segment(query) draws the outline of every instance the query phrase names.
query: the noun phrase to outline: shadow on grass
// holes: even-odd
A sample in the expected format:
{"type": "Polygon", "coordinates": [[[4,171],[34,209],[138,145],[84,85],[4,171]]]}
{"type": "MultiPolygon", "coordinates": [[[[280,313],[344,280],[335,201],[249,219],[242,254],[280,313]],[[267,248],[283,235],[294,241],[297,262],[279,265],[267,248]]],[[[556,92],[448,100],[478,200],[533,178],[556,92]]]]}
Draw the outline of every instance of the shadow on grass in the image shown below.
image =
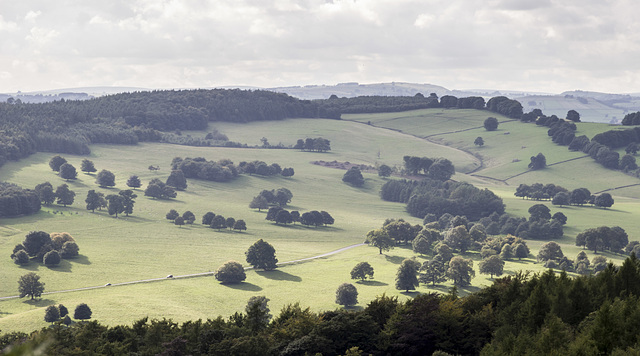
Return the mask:
{"type": "Polygon", "coordinates": [[[366,280],[364,281],[357,281],[356,283],[361,285],[370,286],[386,286],[389,284],[384,282],[371,280],[366,280]]]}
{"type": "Polygon", "coordinates": [[[254,292],[260,291],[263,289],[259,286],[251,283],[245,282],[241,282],[243,283],[231,284],[221,284],[224,286],[233,289],[245,291],[249,291],[254,292]]]}
{"type": "Polygon", "coordinates": [[[385,259],[389,262],[396,264],[401,264],[405,257],[399,256],[393,256],[385,255],[385,259]]]}
{"type": "Polygon", "coordinates": [[[72,268],[72,264],[67,260],[62,259],[60,263],[61,264],[59,264],[55,266],[44,266],[46,267],[51,271],[63,272],[70,273],[72,268]]]}
{"type": "Polygon", "coordinates": [[[451,291],[451,287],[443,285],[441,285],[435,284],[437,285],[427,284],[429,285],[424,285],[430,290],[436,290],[441,292],[444,294],[446,294],[450,292],[451,291]]]}
{"type": "Polygon", "coordinates": [[[273,270],[271,271],[256,271],[256,275],[257,274],[263,277],[274,280],[282,280],[296,282],[301,282],[302,278],[298,276],[296,276],[280,270],[273,270]]]}
{"type": "Polygon", "coordinates": [[[44,299],[38,298],[31,300],[29,296],[28,299],[24,301],[23,302],[23,303],[31,305],[35,307],[44,307],[55,304],[55,301],[51,299],[44,299]]]}
{"type": "Polygon", "coordinates": [[[69,262],[73,262],[85,265],[90,265],[91,263],[86,255],[79,255],[74,258],[70,259],[69,258],[69,262]]]}

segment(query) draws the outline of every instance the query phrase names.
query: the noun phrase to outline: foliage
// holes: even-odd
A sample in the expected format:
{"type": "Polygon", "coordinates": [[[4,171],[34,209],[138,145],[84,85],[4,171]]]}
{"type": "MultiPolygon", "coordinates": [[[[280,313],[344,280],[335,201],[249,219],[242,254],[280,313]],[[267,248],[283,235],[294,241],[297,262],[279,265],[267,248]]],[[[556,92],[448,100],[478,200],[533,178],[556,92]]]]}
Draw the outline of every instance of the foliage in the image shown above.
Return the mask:
{"type": "Polygon", "coordinates": [[[444,260],[443,259],[442,255],[437,254],[430,260],[423,262],[418,279],[420,283],[430,283],[435,286],[436,284],[441,283],[446,281],[446,270],[447,268],[444,260]]]}
{"type": "Polygon", "coordinates": [[[374,270],[372,266],[367,262],[360,262],[351,270],[350,275],[351,275],[351,279],[361,279],[359,280],[364,281],[368,278],[372,279],[374,274],[374,270]]]}
{"type": "Polygon", "coordinates": [[[481,137],[476,137],[476,139],[474,141],[474,145],[479,146],[477,147],[482,147],[484,144],[484,139],[481,137]]]}
{"type": "MultiPolygon", "coordinates": [[[[479,272],[483,274],[490,274],[492,279],[494,275],[498,276],[502,275],[504,266],[505,263],[501,257],[502,256],[493,255],[485,259],[479,263],[479,272]]],[[[509,246],[508,244],[504,247],[509,246]]]]}
{"type": "Polygon", "coordinates": [[[56,155],[51,158],[49,162],[49,165],[52,170],[58,172],[60,171],[60,167],[64,164],[67,163],[66,159],[58,155],[56,155]]]}
{"type": "Polygon", "coordinates": [[[298,139],[296,145],[292,148],[301,150],[321,152],[326,152],[331,150],[330,141],[321,137],[317,137],[319,138],[314,138],[298,139]]]}
{"type": "Polygon", "coordinates": [[[272,245],[261,239],[248,248],[246,254],[246,258],[247,262],[255,268],[259,268],[266,271],[276,269],[278,260],[275,256],[275,250],[272,245]]]}
{"type": "Polygon", "coordinates": [[[533,170],[537,170],[542,169],[546,167],[546,160],[545,156],[541,153],[539,153],[539,154],[530,158],[530,162],[528,166],[529,168],[533,170]]]}
{"type": "Polygon", "coordinates": [[[60,313],[59,308],[54,305],[50,305],[45,309],[45,313],[44,320],[46,322],[52,323],[57,321],[61,318],[60,313]]]}
{"type": "Polygon", "coordinates": [[[391,176],[392,172],[393,172],[392,168],[385,164],[383,164],[378,167],[378,176],[383,177],[387,177],[391,176]]]}
{"type": "Polygon", "coordinates": [[[170,175],[167,179],[166,184],[168,186],[170,186],[178,190],[185,190],[187,187],[187,181],[184,174],[182,170],[172,170],[170,175]]]}
{"type": "Polygon", "coordinates": [[[367,243],[379,249],[379,253],[382,254],[383,251],[388,251],[392,249],[395,245],[395,241],[390,237],[386,231],[382,229],[372,230],[367,233],[367,243]]]}
{"type": "Polygon", "coordinates": [[[240,283],[246,279],[246,275],[243,266],[239,262],[235,261],[228,261],[219,267],[214,274],[214,277],[219,281],[223,283],[233,284],[234,283],[240,283]]]}
{"type": "Polygon", "coordinates": [[[77,177],[77,173],[76,168],[72,165],[68,163],[65,163],[59,167],[59,176],[64,179],[68,181],[71,180],[75,180],[77,177]]]}
{"type": "Polygon", "coordinates": [[[15,184],[0,182],[0,218],[7,217],[12,217],[22,215],[31,215],[41,210],[41,201],[48,205],[53,202],[55,195],[50,184],[41,187],[39,191],[37,190],[23,189],[15,184]],[[42,194],[41,196],[38,192],[42,194]]]}
{"type": "Polygon", "coordinates": [[[358,293],[357,288],[353,284],[347,283],[343,283],[337,288],[336,293],[336,298],[335,302],[340,305],[349,306],[355,305],[359,302],[357,301],[358,293]]]}
{"type": "MultiPolygon", "coordinates": [[[[190,158],[188,157],[184,159],[180,157],[175,157],[171,163],[172,170],[178,170],[182,171],[185,178],[191,178],[219,182],[225,182],[230,181],[238,177],[239,173],[238,170],[231,160],[226,159],[222,159],[217,162],[213,161],[208,161],[202,157],[190,158]]],[[[186,180],[184,183],[186,189],[186,180]]]]}
{"type": "Polygon", "coordinates": [[[551,241],[542,245],[537,256],[537,260],[545,262],[549,260],[557,260],[561,259],[564,255],[560,246],[560,245],[553,241],[551,241]]]}
{"type": "Polygon", "coordinates": [[[85,172],[86,173],[92,173],[97,171],[97,170],[94,165],[94,162],[90,160],[86,159],[83,159],[81,163],[81,171],[85,172]]]}
{"type": "Polygon", "coordinates": [[[126,183],[127,186],[134,189],[139,188],[141,187],[141,183],[140,178],[136,175],[131,175],[128,179],[126,183]]]}
{"type": "Polygon", "coordinates": [[[498,120],[494,117],[488,117],[484,122],[484,128],[488,131],[493,131],[497,130],[499,124],[498,120]]]}
{"type": "Polygon", "coordinates": [[[61,257],[58,251],[54,250],[52,250],[44,254],[43,261],[44,264],[49,267],[59,265],[61,261],[61,257]]]}
{"type": "Polygon", "coordinates": [[[364,185],[364,178],[359,168],[354,166],[353,165],[343,176],[342,181],[350,184],[357,187],[360,187],[364,185]]]}
{"type": "Polygon", "coordinates": [[[96,179],[96,183],[101,187],[111,187],[115,186],[115,175],[110,171],[103,169],[97,174],[96,179]]]}
{"type": "Polygon", "coordinates": [[[45,284],[42,282],[40,282],[40,276],[33,272],[29,272],[19,278],[18,282],[19,286],[18,290],[20,299],[26,296],[30,296],[32,301],[35,298],[40,297],[44,291],[45,284]]]}
{"type": "Polygon", "coordinates": [[[75,196],[75,192],[74,192],[70,190],[68,185],[67,184],[63,184],[59,186],[58,186],[55,192],[55,195],[57,199],[57,204],[61,204],[61,205],[65,206],[73,204],[75,196]]]}
{"type": "Polygon", "coordinates": [[[417,276],[417,272],[421,266],[418,262],[412,259],[403,260],[398,269],[396,276],[396,281],[395,285],[396,289],[400,290],[404,290],[407,292],[410,290],[414,290],[419,284],[417,276]]]}
{"type": "Polygon", "coordinates": [[[155,199],[165,199],[176,198],[177,194],[174,189],[167,185],[158,179],[156,178],[150,181],[147,186],[145,190],[145,196],[149,196],[155,199]]]}
{"type": "Polygon", "coordinates": [[[471,279],[475,276],[475,272],[473,268],[473,261],[470,259],[465,259],[460,256],[455,256],[448,262],[448,267],[446,273],[447,278],[453,280],[455,285],[463,286],[467,286],[471,284],[471,279]]]}
{"type": "Polygon", "coordinates": [[[87,304],[83,303],[77,305],[74,311],[74,315],[73,318],[79,320],[86,320],[91,318],[92,312],[90,308],[87,304]]]}
{"type": "Polygon", "coordinates": [[[180,215],[175,209],[171,209],[165,216],[167,220],[171,220],[172,221],[176,219],[176,218],[180,216],[180,215]]]}

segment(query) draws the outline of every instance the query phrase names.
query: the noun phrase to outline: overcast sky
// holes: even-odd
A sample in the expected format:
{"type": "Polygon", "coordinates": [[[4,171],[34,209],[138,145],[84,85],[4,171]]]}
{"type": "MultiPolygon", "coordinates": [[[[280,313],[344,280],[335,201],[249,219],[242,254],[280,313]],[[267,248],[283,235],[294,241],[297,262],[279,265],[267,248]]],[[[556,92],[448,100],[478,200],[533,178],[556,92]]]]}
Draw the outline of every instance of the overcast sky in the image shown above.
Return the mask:
{"type": "Polygon", "coordinates": [[[482,88],[553,92],[578,89],[617,93],[640,92],[640,5],[634,0],[345,0],[74,0],[0,0],[0,92],[30,91],[87,86],[130,86],[152,88],[183,88],[240,85],[267,87],[352,82],[369,83],[398,81],[441,85],[449,89],[475,89],[482,88]]]}

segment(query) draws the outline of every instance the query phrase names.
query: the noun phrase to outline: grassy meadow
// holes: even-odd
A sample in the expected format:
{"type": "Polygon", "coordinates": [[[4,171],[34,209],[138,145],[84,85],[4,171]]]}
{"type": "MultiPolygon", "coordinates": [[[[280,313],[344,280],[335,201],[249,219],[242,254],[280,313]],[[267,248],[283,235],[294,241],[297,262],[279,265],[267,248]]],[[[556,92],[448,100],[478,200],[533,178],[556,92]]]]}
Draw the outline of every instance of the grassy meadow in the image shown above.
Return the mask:
{"type": "MultiPolygon", "coordinates": [[[[0,179],[29,188],[48,180],[55,187],[66,182],[76,194],[73,206],[50,206],[31,216],[0,220],[0,251],[6,251],[0,263],[0,297],[17,295],[17,277],[33,270],[39,274],[47,292],[155,278],[213,271],[228,259],[245,263],[244,251],[260,237],[273,245],[281,262],[313,256],[362,242],[367,231],[380,227],[385,218],[402,218],[416,224],[422,221],[407,215],[403,204],[382,201],[377,194],[385,180],[367,172],[364,188],[354,188],[340,181],[345,171],[310,164],[317,160],[400,166],[404,155],[450,158],[458,170],[453,179],[469,181],[492,190],[503,198],[510,214],[527,217],[527,208],[536,203],[512,196],[518,183],[555,183],[570,189],[585,187],[593,191],[640,182],[635,178],[604,169],[587,157],[553,165],[542,171],[513,176],[525,172],[529,157],[543,151],[549,165],[583,155],[552,144],[544,128],[500,118],[499,131],[487,132],[482,127],[486,111],[429,109],[401,113],[345,115],[346,121],[309,119],[257,122],[246,124],[218,123],[211,125],[235,141],[258,146],[263,136],[272,144],[292,145],[300,138],[320,136],[331,140],[332,151],[324,154],[285,149],[250,149],[195,147],[150,143],[133,146],[93,145],[90,157],[62,155],[79,170],[81,159],[92,159],[98,170],[107,169],[116,174],[116,188],[100,189],[95,182],[95,174],[80,173],[75,181],[67,182],[55,175],[47,164],[53,154],[39,153],[21,161],[8,163],[0,169],[0,179]],[[172,200],[147,199],[139,188],[133,216],[113,218],[104,211],[88,212],[83,201],[91,188],[109,195],[125,188],[128,176],[139,175],[144,184],[155,177],[164,180],[169,176],[171,159],[176,156],[239,161],[260,160],[296,169],[293,178],[244,176],[226,184],[188,179],[188,188],[172,200]],[[33,262],[22,268],[8,258],[14,245],[22,242],[26,233],[33,230],[70,233],[78,242],[81,256],[51,269],[33,262]],[[311,228],[299,225],[279,226],[264,220],[266,213],[247,208],[249,203],[262,189],[288,188],[294,196],[287,210],[326,210],[336,219],[333,227],[311,228]],[[247,232],[215,231],[199,223],[206,211],[247,221],[247,232]],[[192,211],[196,216],[195,224],[178,227],[164,218],[169,210],[192,211]],[[472,146],[477,135],[486,139],[483,147],[472,146]],[[160,165],[160,171],[148,171],[148,165],[160,165]]],[[[17,298],[0,300],[0,331],[27,331],[46,326],[43,320],[45,306],[62,303],[71,310],[84,301],[93,309],[93,318],[110,325],[132,322],[145,316],[181,321],[230,315],[243,309],[250,296],[264,295],[271,299],[270,308],[275,314],[285,304],[298,302],[317,311],[335,309],[335,290],[339,284],[350,281],[349,272],[357,262],[368,261],[375,268],[375,280],[357,284],[360,307],[382,293],[410,299],[416,293],[402,293],[394,288],[395,273],[402,260],[415,254],[404,246],[380,255],[374,247],[362,246],[322,259],[285,266],[273,272],[248,271],[245,283],[232,286],[220,285],[212,276],[169,280],[46,295],[34,302],[17,298]]],[[[566,255],[572,258],[581,250],[574,245],[575,235],[586,228],[604,225],[623,227],[634,241],[640,234],[640,227],[634,226],[633,217],[640,212],[640,187],[613,191],[616,202],[612,209],[605,210],[588,207],[551,207],[552,212],[561,211],[569,218],[561,244],[566,255]]],[[[506,274],[523,269],[541,272],[542,266],[531,259],[506,262],[506,274]]],[[[468,292],[491,283],[489,276],[477,274],[468,292]]],[[[417,292],[450,290],[450,282],[431,288],[421,285],[417,292]]],[[[543,242],[528,242],[534,256],[543,242]]],[[[579,131],[595,132],[594,126],[579,125],[579,131]]],[[[182,132],[186,135],[205,136],[205,132],[182,132]]],[[[480,257],[471,252],[476,270],[480,257]]],[[[617,262],[622,256],[606,255],[617,262]]]]}

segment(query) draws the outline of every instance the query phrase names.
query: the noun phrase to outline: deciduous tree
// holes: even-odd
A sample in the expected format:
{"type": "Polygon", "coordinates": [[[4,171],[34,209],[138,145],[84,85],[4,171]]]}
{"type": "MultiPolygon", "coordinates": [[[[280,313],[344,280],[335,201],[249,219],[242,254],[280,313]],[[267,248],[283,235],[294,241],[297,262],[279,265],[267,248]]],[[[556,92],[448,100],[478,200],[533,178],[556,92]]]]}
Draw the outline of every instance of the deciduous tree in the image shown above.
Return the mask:
{"type": "Polygon", "coordinates": [[[219,231],[222,229],[226,228],[226,219],[221,215],[217,215],[213,217],[210,226],[211,228],[216,229],[219,231]]]}
{"type": "Polygon", "coordinates": [[[119,194],[122,198],[122,203],[124,208],[123,212],[124,212],[126,216],[128,216],[133,213],[134,203],[135,205],[135,201],[134,199],[138,197],[136,196],[138,195],[134,194],[132,190],[124,190],[119,192],[119,194]]]}
{"type": "Polygon", "coordinates": [[[275,256],[275,251],[274,247],[265,241],[261,239],[248,248],[246,252],[246,258],[247,262],[255,268],[260,268],[266,271],[276,269],[278,260],[275,256]]]}
{"type": "Polygon", "coordinates": [[[111,172],[107,170],[103,169],[97,175],[96,179],[96,183],[101,187],[111,187],[115,186],[115,175],[111,172]]]}
{"type": "Polygon", "coordinates": [[[364,185],[364,178],[359,168],[355,166],[352,166],[343,176],[342,181],[357,187],[360,187],[364,185]]]}
{"type": "Polygon", "coordinates": [[[172,171],[169,177],[167,178],[166,185],[174,188],[180,190],[185,190],[187,187],[187,181],[183,171],[181,170],[172,170],[172,171]]]}
{"type": "Polygon", "coordinates": [[[57,200],[57,204],[61,204],[61,205],[65,206],[73,204],[75,196],[75,192],[74,192],[70,190],[68,185],[67,184],[63,184],[59,186],[58,186],[55,193],[57,200]]]}
{"type": "Polygon", "coordinates": [[[235,261],[228,261],[218,268],[214,274],[214,277],[219,281],[223,283],[233,284],[243,282],[246,278],[246,274],[243,266],[239,262],[235,261]]]}
{"type": "Polygon", "coordinates": [[[348,283],[343,283],[337,288],[336,293],[336,298],[335,302],[340,305],[349,306],[356,305],[357,303],[358,292],[356,287],[352,284],[348,283]]]}
{"type": "Polygon", "coordinates": [[[388,251],[392,249],[395,245],[395,241],[389,236],[385,230],[381,229],[372,230],[367,233],[367,238],[366,240],[369,244],[378,248],[381,255],[384,251],[388,251]]]}
{"type": "Polygon", "coordinates": [[[48,205],[52,205],[55,200],[56,196],[52,186],[50,182],[47,182],[36,185],[34,189],[40,200],[43,204],[48,205]]]}
{"type": "Polygon", "coordinates": [[[448,268],[446,274],[449,279],[453,280],[455,285],[463,286],[467,286],[471,284],[471,279],[475,276],[475,272],[473,268],[473,261],[470,259],[465,259],[460,256],[456,256],[450,259],[448,264],[448,268]]]}
{"type": "Polygon", "coordinates": [[[116,219],[118,216],[118,214],[124,212],[125,209],[124,204],[124,199],[121,195],[111,194],[105,197],[108,203],[108,211],[109,215],[115,215],[116,219]]]}
{"type": "Polygon", "coordinates": [[[236,221],[233,227],[234,230],[243,231],[247,230],[246,222],[244,220],[240,219],[236,221]]]}
{"type": "Polygon", "coordinates": [[[133,175],[129,177],[126,183],[127,186],[134,189],[142,187],[141,186],[141,182],[140,178],[136,175],[133,175]]]}
{"type": "Polygon", "coordinates": [[[396,281],[395,285],[396,289],[400,290],[404,290],[407,292],[410,290],[414,290],[419,284],[417,277],[418,270],[422,266],[418,262],[412,259],[404,259],[398,269],[396,276],[396,281]]]}
{"type": "Polygon", "coordinates": [[[494,275],[498,276],[502,275],[505,262],[503,261],[501,257],[496,255],[492,255],[479,263],[479,269],[480,273],[485,274],[490,274],[492,279],[494,275]]]}
{"type": "Polygon", "coordinates": [[[378,167],[378,175],[381,177],[388,177],[390,176],[392,172],[392,168],[385,164],[382,164],[382,165],[378,167]]]}
{"type": "Polygon", "coordinates": [[[439,283],[446,281],[446,265],[441,255],[435,255],[433,259],[424,262],[420,269],[419,282],[424,283],[432,283],[434,286],[439,283]]]}
{"type": "Polygon", "coordinates": [[[18,289],[19,293],[19,297],[22,298],[26,296],[30,296],[32,301],[35,297],[40,297],[44,291],[45,284],[40,281],[40,276],[33,272],[30,272],[20,277],[18,281],[19,287],[18,289]]]}
{"type": "Polygon", "coordinates": [[[361,279],[359,280],[364,281],[368,278],[372,279],[374,274],[374,270],[372,266],[367,262],[360,262],[350,271],[351,279],[361,279]]]}
{"type": "Polygon", "coordinates": [[[54,305],[49,305],[45,310],[44,321],[46,322],[53,323],[59,320],[60,320],[60,312],[58,308],[54,305]]]}
{"type": "Polygon", "coordinates": [[[77,173],[76,168],[72,165],[68,163],[64,163],[59,169],[59,176],[64,179],[68,181],[71,180],[75,180],[77,177],[77,173]]]}
{"type": "Polygon", "coordinates": [[[66,159],[58,155],[54,156],[50,159],[49,164],[50,168],[54,171],[59,172],[60,168],[63,164],[67,163],[66,159]]]}
{"type": "Polygon", "coordinates": [[[97,171],[92,161],[87,159],[83,159],[81,163],[81,171],[85,172],[86,173],[92,173],[97,171]]]}
{"type": "Polygon", "coordinates": [[[498,126],[498,120],[494,117],[488,117],[484,122],[484,128],[488,131],[493,131],[497,130],[498,126]]]}
{"type": "Polygon", "coordinates": [[[477,137],[474,141],[474,145],[479,146],[477,147],[482,147],[484,145],[484,141],[482,137],[477,137]]]}
{"type": "Polygon", "coordinates": [[[77,306],[76,307],[74,311],[74,319],[81,320],[86,320],[91,318],[92,312],[90,308],[87,304],[83,303],[82,303],[77,306]]]}

